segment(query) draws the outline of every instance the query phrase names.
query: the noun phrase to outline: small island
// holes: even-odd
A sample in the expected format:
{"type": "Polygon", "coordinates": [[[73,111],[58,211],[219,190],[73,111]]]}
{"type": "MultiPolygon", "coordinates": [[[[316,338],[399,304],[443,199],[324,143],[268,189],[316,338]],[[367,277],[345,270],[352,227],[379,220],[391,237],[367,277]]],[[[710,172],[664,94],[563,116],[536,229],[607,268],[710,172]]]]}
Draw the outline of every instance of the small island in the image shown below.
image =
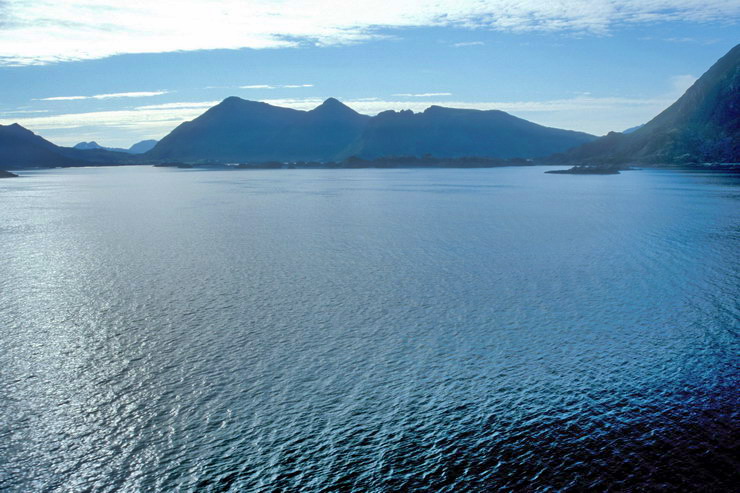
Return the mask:
{"type": "Polygon", "coordinates": [[[1,170],[0,171],[0,178],[10,178],[17,177],[19,176],[15,174],[7,171],[1,170]]]}
{"type": "Polygon", "coordinates": [[[620,174],[619,168],[613,167],[591,166],[573,166],[572,168],[565,170],[554,170],[546,171],[546,173],[555,174],[568,174],[591,175],[605,175],[620,174]]]}

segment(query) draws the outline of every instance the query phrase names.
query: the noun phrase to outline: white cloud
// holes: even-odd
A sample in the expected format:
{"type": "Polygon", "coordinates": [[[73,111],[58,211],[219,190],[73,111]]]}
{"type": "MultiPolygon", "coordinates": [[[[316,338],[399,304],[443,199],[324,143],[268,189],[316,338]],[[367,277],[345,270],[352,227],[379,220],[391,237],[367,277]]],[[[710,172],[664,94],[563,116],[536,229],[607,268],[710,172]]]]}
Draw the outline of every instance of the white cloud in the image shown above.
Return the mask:
{"type": "Polygon", "coordinates": [[[670,38],[665,38],[664,40],[668,42],[683,43],[694,43],[698,42],[697,39],[689,37],[672,37],[670,38]]]}
{"type": "Polygon", "coordinates": [[[545,2],[538,0],[435,0],[375,0],[371,2],[349,2],[343,0],[217,0],[206,2],[199,0],[64,0],[4,0],[0,21],[0,65],[25,65],[100,58],[123,53],[150,53],[209,49],[270,48],[292,47],[307,43],[323,46],[356,43],[387,36],[388,29],[427,26],[447,26],[515,32],[534,31],[606,34],[622,25],[664,21],[731,22],[740,16],[740,2],[734,0],[564,0],[545,2]]]}
{"type": "Polygon", "coordinates": [[[91,97],[87,96],[61,96],[59,97],[55,97],[41,98],[35,99],[33,100],[42,101],[63,101],[80,100],[91,99],[91,97]]]}
{"type": "MultiPolygon", "coordinates": [[[[162,109],[132,109],[62,114],[23,118],[14,121],[32,130],[65,129],[71,129],[80,127],[93,126],[99,127],[101,131],[105,131],[105,127],[121,128],[142,126],[166,128],[171,129],[183,121],[194,118],[205,111],[203,107],[186,107],[188,108],[162,109]]],[[[13,123],[9,121],[5,123],[13,123]]]]}
{"type": "Polygon", "coordinates": [[[643,36],[638,38],[639,40],[644,41],[661,41],[671,43],[697,44],[706,46],[718,43],[721,40],[717,38],[707,38],[685,37],[667,37],[643,36]]]}
{"type": "Polygon", "coordinates": [[[466,47],[479,46],[483,46],[485,43],[481,41],[474,41],[470,42],[461,42],[455,43],[451,46],[456,47],[466,47]]]}
{"type": "Polygon", "coordinates": [[[0,117],[6,117],[9,115],[17,115],[34,114],[49,113],[49,110],[9,110],[0,112],[0,117]]]}
{"type": "Polygon", "coordinates": [[[92,99],[99,99],[122,98],[149,97],[167,94],[169,91],[152,91],[150,92],[131,92],[119,93],[101,94],[92,96],[92,99]]]}
{"type": "Polygon", "coordinates": [[[315,86],[312,84],[294,84],[276,85],[258,84],[253,85],[249,85],[239,86],[240,89],[267,89],[288,88],[288,89],[295,88],[310,88],[315,86]]]}
{"type": "Polygon", "coordinates": [[[445,92],[437,92],[435,93],[401,93],[393,94],[393,96],[400,97],[425,98],[428,97],[434,97],[451,96],[453,93],[445,92]]]}
{"type": "Polygon", "coordinates": [[[101,94],[89,96],[66,96],[52,97],[33,99],[37,101],[59,101],[82,100],[94,99],[98,100],[120,98],[126,98],[149,97],[167,94],[169,91],[154,91],[150,92],[131,92],[117,93],[101,94]]]}
{"type": "Polygon", "coordinates": [[[221,101],[206,101],[204,102],[182,102],[166,103],[154,105],[139,106],[134,109],[138,110],[163,110],[182,109],[205,108],[209,108],[218,104],[221,101]]]}

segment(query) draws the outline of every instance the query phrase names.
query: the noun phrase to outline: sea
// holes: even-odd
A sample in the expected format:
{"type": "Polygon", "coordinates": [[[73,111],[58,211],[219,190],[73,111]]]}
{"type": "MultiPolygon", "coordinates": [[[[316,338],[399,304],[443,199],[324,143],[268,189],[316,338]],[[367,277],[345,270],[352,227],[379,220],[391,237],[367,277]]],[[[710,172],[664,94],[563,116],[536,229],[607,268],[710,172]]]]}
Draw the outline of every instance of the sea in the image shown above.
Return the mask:
{"type": "Polygon", "coordinates": [[[0,490],[12,492],[232,492],[737,491],[740,450],[740,175],[726,173],[640,169],[611,176],[550,175],[533,166],[480,169],[229,170],[111,167],[20,171],[21,178],[0,180],[0,490]]]}

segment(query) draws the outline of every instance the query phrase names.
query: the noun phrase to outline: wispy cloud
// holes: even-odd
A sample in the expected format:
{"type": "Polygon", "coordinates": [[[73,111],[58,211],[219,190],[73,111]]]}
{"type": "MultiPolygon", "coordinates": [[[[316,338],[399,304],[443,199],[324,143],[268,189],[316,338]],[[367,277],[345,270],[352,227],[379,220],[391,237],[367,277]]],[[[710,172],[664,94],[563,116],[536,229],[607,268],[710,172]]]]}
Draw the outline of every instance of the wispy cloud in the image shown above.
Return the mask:
{"type": "Polygon", "coordinates": [[[168,91],[153,91],[149,92],[133,92],[115,93],[101,94],[89,96],[62,96],[42,98],[33,99],[39,101],[61,101],[84,100],[92,99],[97,100],[121,98],[130,98],[149,97],[163,95],[168,93],[168,91]]]}
{"type": "Polygon", "coordinates": [[[482,41],[473,41],[469,42],[460,42],[452,44],[453,47],[464,47],[483,46],[485,43],[482,41]]]}
{"type": "Polygon", "coordinates": [[[669,38],[665,38],[664,40],[669,42],[682,43],[696,43],[701,42],[696,39],[697,38],[685,37],[673,37],[669,38]]]}
{"type": "Polygon", "coordinates": [[[34,114],[38,114],[49,113],[49,110],[8,110],[4,111],[0,111],[0,117],[5,117],[9,115],[19,115],[34,114]]]}
{"type": "Polygon", "coordinates": [[[428,93],[401,93],[393,94],[393,96],[400,97],[422,98],[435,97],[452,96],[452,93],[448,92],[432,92],[428,93]]]}
{"type": "Polygon", "coordinates": [[[312,84],[291,84],[279,85],[257,84],[252,85],[247,85],[239,86],[240,89],[274,89],[285,88],[289,89],[296,88],[310,88],[315,86],[312,84]]]}
{"type": "Polygon", "coordinates": [[[54,115],[24,118],[16,120],[20,124],[34,130],[61,129],[71,129],[90,126],[97,127],[101,132],[107,127],[123,128],[130,127],[157,127],[163,130],[170,129],[181,122],[195,117],[202,113],[205,109],[196,107],[168,109],[134,109],[92,112],[60,114],[54,115]]]}
{"type": "Polygon", "coordinates": [[[294,47],[306,44],[325,46],[359,43],[388,36],[396,28],[449,26],[473,30],[493,30],[511,32],[527,31],[606,34],[624,25],[668,21],[708,22],[715,21],[731,22],[740,16],[740,2],[729,0],[575,0],[552,2],[537,0],[479,0],[462,2],[458,0],[405,0],[378,0],[352,3],[341,0],[179,0],[143,1],[97,0],[3,0],[3,8],[0,12],[0,64],[11,65],[43,64],[75,60],[95,59],[125,53],[153,53],[194,50],[251,48],[256,49],[294,47]]]}
{"type": "Polygon", "coordinates": [[[638,39],[645,41],[654,41],[654,40],[672,43],[692,44],[707,45],[717,44],[720,40],[716,38],[679,37],[663,37],[645,36],[638,39]]]}
{"type": "Polygon", "coordinates": [[[138,110],[170,110],[193,109],[209,108],[218,104],[221,101],[201,101],[199,102],[182,102],[166,103],[154,105],[149,105],[139,106],[134,109],[138,110]]]}
{"type": "Polygon", "coordinates": [[[93,97],[83,96],[59,96],[61,97],[57,97],[37,98],[33,100],[40,101],[64,101],[81,100],[90,99],[93,97]]]}

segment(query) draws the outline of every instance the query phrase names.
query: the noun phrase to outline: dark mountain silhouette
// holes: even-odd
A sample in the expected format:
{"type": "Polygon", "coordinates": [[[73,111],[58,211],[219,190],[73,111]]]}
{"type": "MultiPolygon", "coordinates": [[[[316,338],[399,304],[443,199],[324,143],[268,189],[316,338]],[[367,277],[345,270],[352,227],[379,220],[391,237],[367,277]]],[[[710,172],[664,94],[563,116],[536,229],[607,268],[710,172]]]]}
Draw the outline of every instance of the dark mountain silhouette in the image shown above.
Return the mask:
{"type": "Polygon", "coordinates": [[[144,140],[136,143],[131,146],[127,151],[128,153],[135,154],[142,154],[149,151],[156,145],[158,141],[153,139],[147,139],[149,140],[144,140]]]}
{"type": "Polygon", "coordinates": [[[96,141],[86,142],[81,142],[72,147],[73,149],[82,150],[109,150],[107,151],[135,154],[142,154],[149,151],[156,145],[157,141],[155,140],[144,140],[132,145],[129,149],[105,147],[100,145],[96,141]]]}
{"type": "Polygon", "coordinates": [[[125,149],[119,148],[108,148],[101,146],[95,141],[88,142],[81,142],[72,147],[73,149],[84,150],[101,149],[112,150],[120,152],[125,152],[125,149]]]}
{"type": "Polygon", "coordinates": [[[17,124],[4,126],[0,124],[0,168],[11,169],[33,166],[40,166],[45,167],[74,165],[77,161],[63,153],[57,146],[17,124]]]}
{"type": "Polygon", "coordinates": [[[421,113],[388,111],[373,117],[360,114],[332,97],[311,111],[301,111],[230,97],[192,121],[181,124],[146,154],[147,159],[189,161],[334,161],[354,155],[369,159],[386,156],[423,156],[429,154],[439,157],[479,156],[501,158],[546,156],[596,139],[588,134],[544,127],[502,112],[453,109],[434,106],[421,113]]]}
{"type": "Polygon", "coordinates": [[[500,158],[522,157],[529,158],[546,156],[594,140],[594,136],[585,133],[545,127],[497,110],[485,111],[432,106],[420,114],[410,111],[386,111],[371,119],[360,140],[352,145],[349,152],[369,159],[385,156],[421,156],[428,154],[438,157],[480,156],[500,158]]]}
{"type": "Polygon", "coordinates": [[[88,164],[119,164],[125,162],[129,155],[100,149],[82,150],[57,146],[17,124],[13,124],[5,126],[0,125],[0,167],[7,169],[15,169],[29,167],[43,167],[80,166],[88,164]]]}
{"type": "Polygon", "coordinates": [[[673,104],[645,125],[628,134],[612,132],[597,140],[551,158],[550,162],[596,165],[645,164],[683,164],[713,162],[718,163],[735,163],[740,161],[740,45],[737,45],[720,59],[673,104]]]}
{"type": "Polygon", "coordinates": [[[230,97],[192,121],[183,123],[160,141],[146,156],[150,158],[171,160],[260,161],[328,160],[334,158],[359,137],[369,117],[360,114],[332,98],[310,111],[301,111],[230,97]]]}

